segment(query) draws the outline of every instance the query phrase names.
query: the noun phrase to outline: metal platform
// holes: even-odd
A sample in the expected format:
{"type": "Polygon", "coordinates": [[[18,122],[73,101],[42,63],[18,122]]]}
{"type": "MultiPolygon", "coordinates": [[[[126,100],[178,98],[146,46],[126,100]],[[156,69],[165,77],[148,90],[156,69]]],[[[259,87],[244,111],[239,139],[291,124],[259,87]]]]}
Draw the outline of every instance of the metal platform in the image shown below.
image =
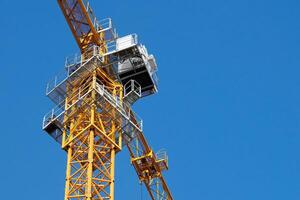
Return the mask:
{"type": "Polygon", "coordinates": [[[72,85],[72,81],[79,78],[79,79],[89,73],[93,70],[98,66],[101,66],[102,61],[102,57],[100,55],[98,46],[94,46],[92,47],[91,48],[92,52],[91,57],[87,58],[83,58],[82,56],[76,55],[71,57],[67,57],[65,63],[65,70],[64,70],[53,78],[52,80],[48,82],[46,90],[46,95],[56,104],[60,104],[65,99],[66,89],[67,84],[72,85]],[[93,62],[93,64],[90,63],[93,62]]]}
{"type": "Polygon", "coordinates": [[[64,114],[64,110],[65,102],[61,102],[60,104],[56,106],[44,116],[43,120],[42,129],[46,131],[49,135],[59,143],[61,144],[62,142],[63,124],[64,114]]]}
{"type": "Polygon", "coordinates": [[[61,137],[64,130],[63,124],[67,120],[65,116],[72,116],[69,112],[74,105],[81,107],[89,104],[84,101],[84,97],[94,89],[97,93],[98,102],[109,102],[118,112],[118,117],[122,119],[123,126],[122,130],[123,138],[125,144],[132,140],[135,136],[137,131],[142,132],[142,120],[131,110],[130,106],[140,98],[157,92],[157,78],[156,74],[157,68],[154,56],[148,54],[146,47],[138,43],[137,34],[132,34],[120,38],[116,38],[116,33],[109,18],[99,22],[95,21],[98,32],[104,32],[107,36],[106,46],[107,52],[101,55],[99,46],[92,46],[87,51],[89,56],[76,55],[71,57],[67,57],[64,66],[65,70],[54,77],[54,79],[47,84],[46,94],[57,106],[44,116],[43,123],[43,129],[58,142],[61,143],[61,137]],[[97,87],[90,90],[82,91],[78,90],[78,94],[68,101],[74,104],[66,106],[65,103],[67,88],[71,88],[75,80],[79,81],[99,66],[103,68],[109,67],[113,69],[114,76],[124,85],[124,102],[120,101],[106,90],[103,84],[97,84],[97,87]],[[108,57],[110,60],[109,64],[105,66],[103,64],[104,57],[108,57]]]}
{"type": "MultiPolygon", "coordinates": [[[[104,102],[109,103],[112,107],[116,109],[117,113],[112,116],[112,120],[116,119],[122,119],[122,130],[123,144],[125,145],[133,139],[137,134],[137,132],[142,132],[142,128],[143,124],[142,120],[133,112],[129,105],[121,101],[107,91],[104,86],[97,83],[96,88],[90,89],[89,90],[81,89],[77,90],[77,95],[74,95],[73,99],[68,100],[73,103],[67,106],[65,110],[65,102],[63,101],[54,108],[48,113],[44,116],[43,123],[43,129],[52,137],[58,142],[61,143],[61,135],[64,130],[62,126],[66,120],[68,120],[65,116],[66,111],[69,118],[77,113],[71,113],[74,109],[71,108],[75,107],[80,107],[89,106],[89,102],[85,102],[84,100],[86,96],[90,95],[92,91],[96,91],[96,97],[98,103],[104,102]]],[[[108,110],[104,112],[110,113],[110,111],[108,110]]]]}
{"type": "MultiPolygon", "coordinates": [[[[141,98],[157,92],[158,79],[156,74],[157,70],[157,67],[155,59],[153,55],[149,55],[145,46],[138,43],[137,34],[132,34],[119,38],[115,39],[113,35],[106,43],[107,49],[107,53],[100,55],[100,47],[96,46],[91,46],[89,52],[90,52],[89,57],[75,54],[76,55],[66,58],[65,65],[65,70],[54,77],[47,85],[46,94],[54,103],[58,104],[63,101],[65,97],[67,84],[71,84],[76,78],[84,77],[84,75],[89,73],[98,66],[104,67],[111,67],[114,74],[124,86],[128,81],[133,80],[137,82],[141,87],[141,98]],[[103,59],[106,55],[110,60],[109,66],[103,66],[103,59]],[[90,62],[95,62],[95,64],[91,66],[90,62]]],[[[101,29],[101,31],[112,31],[111,19],[107,19],[106,21],[108,28],[107,29],[101,29]]]]}
{"type": "Polygon", "coordinates": [[[159,150],[155,155],[156,159],[156,161],[158,164],[161,170],[167,170],[168,168],[168,160],[167,151],[164,149],[159,150]]]}

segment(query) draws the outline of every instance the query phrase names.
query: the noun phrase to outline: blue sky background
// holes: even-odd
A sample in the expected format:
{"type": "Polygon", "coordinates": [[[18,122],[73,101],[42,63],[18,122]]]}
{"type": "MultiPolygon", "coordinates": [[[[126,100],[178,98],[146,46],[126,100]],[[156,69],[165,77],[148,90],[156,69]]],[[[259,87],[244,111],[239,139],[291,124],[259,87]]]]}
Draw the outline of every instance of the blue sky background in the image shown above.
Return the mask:
{"type": "MultiPolygon", "coordinates": [[[[285,1],[273,0],[226,0],[146,1],[108,1],[90,0],[98,19],[111,16],[120,35],[137,33],[140,39],[157,58],[160,81],[158,94],[144,99],[137,103],[135,109],[144,120],[145,134],[153,149],[167,148],[170,160],[170,170],[164,175],[176,200],[194,199],[199,200],[298,200],[300,196],[300,67],[300,22],[300,1],[294,0],[285,1]]],[[[57,144],[41,130],[42,116],[54,106],[45,96],[46,82],[63,69],[65,56],[78,52],[78,48],[55,0],[49,1],[22,1],[0,0],[0,31],[0,56],[1,60],[0,85],[0,110],[1,140],[0,183],[1,199],[48,200],[63,199],[66,156],[57,144]]],[[[116,182],[116,199],[124,199],[139,200],[141,195],[140,188],[135,172],[130,165],[128,153],[126,149],[117,155],[116,182]]],[[[145,190],[143,190],[143,200],[149,199],[145,190]]]]}

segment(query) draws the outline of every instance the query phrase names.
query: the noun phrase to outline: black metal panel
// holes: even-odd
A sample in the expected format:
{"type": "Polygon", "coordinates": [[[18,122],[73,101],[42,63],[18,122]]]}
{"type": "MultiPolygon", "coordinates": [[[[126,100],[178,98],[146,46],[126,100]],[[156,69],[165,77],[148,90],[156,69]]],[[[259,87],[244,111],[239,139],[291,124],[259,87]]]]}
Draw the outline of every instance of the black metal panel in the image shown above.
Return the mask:
{"type": "Polygon", "coordinates": [[[140,84],[141,88],[141,92],[144,93],[149,91],[153,91],[155,87],[154,84],[154,83],[150,75],[145,66],[143,67],[142,67],[131,70],[124,73],[120,73],[119,76],[121,81],[123,85],[125,84],[130,80],[134,80],[140,84]]]}

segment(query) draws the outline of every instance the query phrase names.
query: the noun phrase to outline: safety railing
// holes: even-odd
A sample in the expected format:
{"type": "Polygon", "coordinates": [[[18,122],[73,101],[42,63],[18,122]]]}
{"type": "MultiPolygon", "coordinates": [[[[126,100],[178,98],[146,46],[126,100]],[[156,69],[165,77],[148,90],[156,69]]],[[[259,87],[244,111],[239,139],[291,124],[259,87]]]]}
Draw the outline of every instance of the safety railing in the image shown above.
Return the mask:
{"type": "Polygon", "coordinates": [[[110,54],[116,51],[116,40],[106,43],[107,51],[108,51],[107,54],[110,54]]]}
{"type": "Polygon", "coordinates": [[[159,79],[157,75],[157,72],[153,72],[152,74],[152,78],[156,87],[158,86],[159,79]]]}
{"type": "Polygon", "coordinates": [[[69,67],[82,62],[82,58],[81,54],[74,54],[76,55],[66,57],[65,62],[65,66],[68,71],[69,67]]]}
{"type": "Polygon", "coordinates": [[[131,107],[122,101],[118,96],[114,96],[109,92],[105,88],[105,86],[97,83],[96,86],[96,90],[100,95],[105,97],[105,99],[121,113],[127,120],[131,121],[132,117],[134,117],[135,122],[134,123],[135,126],[138,126],[135,128],[138,128],[141,132],[143,128],[143,122],[141,118],[134,112],[132,111],[131,107]]]}
{"type": "MultiPolygon", "coordinates": [[[[60,103],[44,116],[43,121],[43,128],[47,127],[51,122],[55,120],[59,120],[62,125],[63,121],[63,117],[62,119],[61,117],[67,109],[68,110],[80,101],[92,91],[94,89],[88,89],[88,85],[83,88],[81,87],[76,91],[75,91],[70,99],[68,99],[68,103],[67,106],[65,100],[60,103]]],[[[130,121],[133,116],[135,119],[135,121],[134,125],[138,127],[135,127],[141,130],[139,131],[142,131],[143,124],[142,120],[137,114],[132,111],[130,106],[124,103],[120,100],[118,96],[114,96],[109,92],[105,88],[105,86],[98,83],[97,83],[95,88],[98,94],[102,96],[123,115],[126,119],[130,121]]]]}
{"type": "Polygon", "coordinates": [[[165,162],[167,168],[168,166],[168,158],[167,153],[165,149],[162,149],[158,151],[155,155],[156,157],[156,161],[159,162],[165,162]]]}
{"type": "MultiPolygon", "coordinates": [[[[149,60],[152,56],[153,57],[153,55],[148,55],[147,52],[144,56],[143,54],[142,57],[145,63],[145,65],[147,69],[147,70],[151,76],[153,80],[156,87],[157,87],[159,79],[158,80],[157,71],[157,67],[153,66],[151,66],[150,62],[149,64],[149,60]]],[[[143,45],[143,49],[145,50],[146,53],[147,51],[143,45]]],[[[155,58],[151,58],[153,59],[155,58]]]]}
{"type": "Polygon", "coordinates": [[[43,123],[42,128],[44,129],[55,120],[59,120],[61,122],[62,124],[62,114],[63,116],[64,110],[64,102],[62,102],[62,103],[58,105],[45,115],[43,119],[43,123]],[[61,119],[61,120],[60,120],[58,119],[61,119]]]}
{"type": "Polygon", "coordinates": [[[111,29],[112,27],[112,22],[111,18],[107,18],[103,19],[99,21],[98,22],[97,27],[96,25],[96,30],[99,31],[104,31],[108,29],[111,29]]]}
{"type": "Polygon", "coordinates": [[[43,129],[49,125],[52,121],[57,120],[62,124],[63,124],[63,117],[60,117],[64,114],[65,110],[67,110],[77,103],[79,101],[85,97],[91,90],[88,89],[89,86],[87,85],[88,86],[81,87],[74,92],[71,98],[68,99],[68,101],[67,105],[65,99],[47,113],[44,117],[43,120],[43,129]]]}
{"type": "Polygon", "coordinates": [[[109,18],[108,18],[98,21],[94,14],[92,9],[88,0],[83,0],[83,3],[86,10],[89,15],[91,22],[92,20],[93,25],[97,32],[101,32],[105,31],[107,33],[105,34],[106,40],[112,40],[116,38],[117,36],[116,32],[113,27],[112,22],[113,21],[109,18]]]}
{"type": "Polygon", "coordinates": [[[96,28],[97,32],[100,32],[105,31],[109,29],[113,29],[113,24],[111,18],[106,18],[104,19],[103,19],[99,21],[98,22],[95,28],[96,28]]]}
{"type": "Polygon", "coordinates": [[[71,77],[75,74],[79,75],[78,73],[89,69],[85,66],[90,60],[96,57],[100,62],[101,60],[99,48],[98,46],[92,46],[88,52],[90,52],[89,56],[83,56],[76,54],[74,55],[76,56],[67,57],[65,63],[65,70],[62,71],[49,81],[46,88],[46,95],[48,95],[56,88],[64,83],[67,79],[71,77]]]}
{"type": "Polygon", "coordinates": [[[85,54],[84,55],[80,54],[76,54],[72,56],[66,57],[65,66],[67,70],[68,71],[70,67],[74,66],[75,65],[81,64],[82,65],[88,60],[92,57],[96,56],[100,56],[100,47],[95,45],[93,45],[87,49],[85,54]]]}
{"type": "Polygon", "coordinates": [[[107,19],[103,19],[98,22],[95,27],[97,32],[100,33],[104,32],[104,38],[106,42],[107,42],[111,41],[116,40],[117,36],[116,30],[113,26],[113,24],[111,18],[105,18],[107,19]]]}
{"type": "Polygon", "coordinates": [[[63,82],[64,82],[67,76],[68,76],[68,72],[64,70],[65,71],[62,71],[56,75],[47,83],[46,91],[46,95],[47,95],[55,88],[63,82]]]}
{"type": "Polygon", "coordinates": [[[106,46],[108,51],[105,55],[111,54],[124,49],[134,46],[138,44],[138,38],[136,34],[130,34],[132,35],[128,35],[106,43],[106,46]]]}
{"type": "Polygon", "coordinates": [[[140,98],[141,94],[141,88],[140,84],[136,81],[135,80],[131,80],[127,82],[124,86],[124,97],[125,97],[131,92],[135,92],[137,96],[138,95],[140,98]]]}

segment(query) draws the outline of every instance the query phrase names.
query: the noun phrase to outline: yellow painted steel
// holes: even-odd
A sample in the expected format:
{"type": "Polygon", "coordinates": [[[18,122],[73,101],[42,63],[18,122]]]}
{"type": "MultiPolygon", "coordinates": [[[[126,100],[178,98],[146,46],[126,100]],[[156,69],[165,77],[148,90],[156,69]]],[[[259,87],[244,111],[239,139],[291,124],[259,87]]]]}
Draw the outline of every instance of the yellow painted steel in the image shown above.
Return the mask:
{"type": "Polygon", "coordinates": [[[92,10],[87,1],[85,3],[81,0],[57,0],[60,7],[65,17],[77,43],[80,48],[82,52],[90,46],[95,45],[105,48],[103,44],[104,40],[104,37],[97,33],[97,30],[95,26],[95,17],[92,10]]]}
{"type": "Polygon", "coordinates": [[[162,200],[160,199],[169,200],[173,200],[172,195],[168,187],[162,174],[163,170],[168,168],[166,160],[162,160],[158,159],[149,146],[143,134],[144,133],[140,133],[132,142],[127,145],[130,153],[131,158],[131,162],[135,169],[139,178],[145,185],[150,196],[152,200],[162,200]]]}
{"type": "MultiPolygon", "coordinates": [[[[65,200],[73,200],[77,199],[92,200],[105,199],[110,200],[114,200],[115,164],[115,157],[118,152],[122,150],[122,120],[117,114],[116,108],[107,102],[97,100],[96,88],[98,83],[105,86],[105,88],[113,97],[122,101],[123,97],[123,86],[117,82],[109,70],[101,68],[98,63],[91,62],[90,64],[94,70],[77,79],[73,80],[67,86],[67,92],[65,102],[64,129],[62,140],[62,148],[66,150],[67,154],[66,182],[65,187],[65,200]],[[79,103],[74,102],[80,94],[86,94],[79,103]]],[[[135,169],[139,178],[145,185],[152,200],[172,200],[173,198],[169,189],[162,175],[162,171],[168,168],[167,161],[158,159],[149,146],[142,132],[138,132],[136,136],[130,143],[126,144],[129,150],[131,158],[131,162],[135,169]]],[[[100,54],[107,52],[104,33],[98,32],[101,27],[95,27],[95,18],[92,9],[87,1],[77,0],[57,0],[80,49],[83,57],[90,57],[89,47],[95,45],[100,47],[100,54]]],[[[130,119],[133,123],[137,124],[135,116],[131,114],[130,119]]],[[[108,65],[108,59],[104,58],[103,65],[108,65]]]]}
{"type": "MultiPolygon", "coordinates": [[[[73,95],[76,95],[79,88],[83,90],[91,90],[90,95],[87,95],[83,100],[86,104],[75,107],[66,113],[64,122],[65,130],[63,134],[63,138],[62,146],[68,153],[65,200],[78,199],[78,198],[90,200],[95,199],[114,199],[114,178],[115,156],[116,151],[121,151],[120,139],[115,136],[121,125],[118,119],[111,121],[111,115],[115,109],[112,105],[102,102],[100,105],[97,101],[95,88],[98,80],[107,81],[112,80],[102,76],[101,70],[96,70],[90,75],[89,75],[71,89],[67,99],[73,99],[73,95]],[[98,110],[110,110],[112,113],[105,113],[98,110]]],[[[106,86],[120,85],[113,82],[106,82],[106,86]]],[[[69,110],[68,105],[69,101],[66,105],[66,110],[69,110]]],[[[112,93],[117,90],[113,86],[112,93]]]]}

